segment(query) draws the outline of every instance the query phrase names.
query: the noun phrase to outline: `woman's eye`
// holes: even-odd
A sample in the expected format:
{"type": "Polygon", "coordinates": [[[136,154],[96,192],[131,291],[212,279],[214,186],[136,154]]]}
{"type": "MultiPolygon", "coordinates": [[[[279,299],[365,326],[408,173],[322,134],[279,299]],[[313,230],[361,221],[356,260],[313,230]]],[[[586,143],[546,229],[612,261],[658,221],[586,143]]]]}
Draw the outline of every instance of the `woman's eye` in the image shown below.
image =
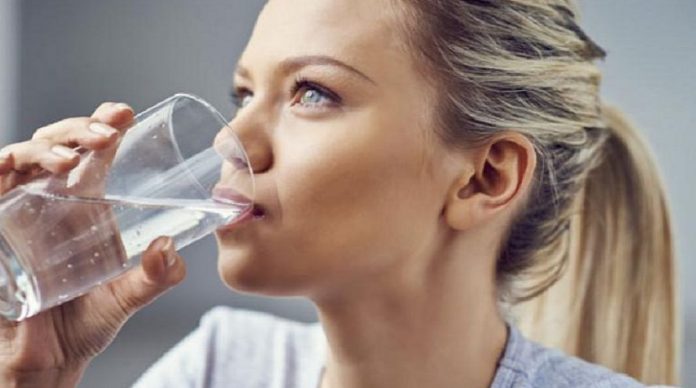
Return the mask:
{"type": "Polygon", "coordinates": [[[243,108],[249,104],[253,98],[253,94],[247,89],[243,88],[239,88],[232,91],[230,95],[230,98],[233,104],[238,108],[243,108]]]}
{"type": "Polygon", "coordinates": [[[332,92],[324,88],[306,81],[298,81],[293,89],[293,105],[298,104],[304,107],[323,107],[336,105],[340,102],[340,98],[332,92]]]}
{"type": "Polygon", "coordinates": [[[329,100],[327,97],[323,96],[321,92],[317,90],[313,89],[308,89],[301,95],[300,103],[304,105],[314,105],[321,104],[325,100],[329,100]]]}

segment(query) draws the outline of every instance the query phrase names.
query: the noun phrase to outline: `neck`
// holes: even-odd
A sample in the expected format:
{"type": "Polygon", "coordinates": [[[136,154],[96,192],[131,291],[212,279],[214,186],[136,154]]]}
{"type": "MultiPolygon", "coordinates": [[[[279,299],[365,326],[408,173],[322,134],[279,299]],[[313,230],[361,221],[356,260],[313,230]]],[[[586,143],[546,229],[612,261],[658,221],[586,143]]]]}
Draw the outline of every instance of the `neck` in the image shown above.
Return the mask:
{"type": "Polygon", "coordinates": [[[343,289],[339,296],[315,299],[321,322],[327,337],[329,348],[326,370],[322,387],[340,388],[403,387],[487,387],[491,384],[507,338],[507,330],[497,308],[493,279],[480,274],[493,273],[492,268],[475,268],[479,264],[461,258],[439,261],[440,269],[405,270],[406,265],[400,266],[399,272],[388,279],[373,279],[362,286],[352,286],[350,291],[343,289]]]}

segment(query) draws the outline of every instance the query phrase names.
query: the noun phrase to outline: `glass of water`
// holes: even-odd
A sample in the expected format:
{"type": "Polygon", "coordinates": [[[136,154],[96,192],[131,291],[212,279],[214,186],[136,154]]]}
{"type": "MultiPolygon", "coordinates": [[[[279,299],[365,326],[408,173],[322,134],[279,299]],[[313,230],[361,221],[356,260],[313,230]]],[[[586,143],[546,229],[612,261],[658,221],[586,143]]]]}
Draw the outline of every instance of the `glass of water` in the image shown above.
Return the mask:
{"type": "Polygon", "coordinates": [[[198,97],[186,94],[177,94],[137,115],[134,123],[111,149],[96,151],[76,150],[81,153],[80,165],[65,174],[44,176],[17,187],[0,198],[0,315],[12,320],[20,320],[77,297],[120,274],[137,263],[150,242],[162,235],[172,236],[177,248],[182,248],[252,211],[255,191],[253,175],[245,150],[222,116],[210,105],[198,97]]]}

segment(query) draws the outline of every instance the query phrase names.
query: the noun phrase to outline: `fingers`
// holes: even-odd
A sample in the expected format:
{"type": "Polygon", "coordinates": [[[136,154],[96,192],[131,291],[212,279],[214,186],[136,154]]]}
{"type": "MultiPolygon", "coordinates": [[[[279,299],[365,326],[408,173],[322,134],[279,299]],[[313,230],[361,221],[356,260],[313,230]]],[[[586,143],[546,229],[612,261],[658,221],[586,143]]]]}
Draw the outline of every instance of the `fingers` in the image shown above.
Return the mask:
{"type": "Polygon", "coordinates": [[[14,162],[13,161],[13,157],[9,154],[4,155],[0,154],[0,175],[1,175],[5,174],[13,169],[14,162]]]}
{"type": "MultiPolygon", "coordinates": [[[[99,192],[103,190],[105,182],[102,178],[106,176],[108,171],[112,164],[117,152],[117,144],[115,143],[110,147],[99,151],[92,154],[90,159],[83,167],[81,183],[77,188],[87,188],[92,191],[99,192]]],[[[134,121],[134,113],[132,108],[124,103],[116,103],[108,102],[100,105],[92,116],[92,119],[98,120],[102,123],[108,125],[122,133],[133,125],[134,121]]],[[[100,124],[92,124],[93,126],[100,124]]]]}
{"type": "Polygon", "coordinates": [[[91,118],[120,130],[124,129],[133,124],[134,118],[134,110],[129,105],[122,103],[104,102],[96,109],[91,118]]]}
{"type": "Polygon", "coordinates": [[[175,250],[173,240],[168,237],[160,237],[151,243],[143,255],[141,265],[109,284],[117,303],[113,308],[127,316],[131,315],[183,280],[186,273],[185,263],[175,250]]]}
{"type": "Polygon", "coordinates": [[[45,140],[33,140],[10,145],[0,150],[0,157],[3,161],[0,165],[0,173],[5,173],[12,170],[24,173],[28,172],[37,166],[55,173],[61,173],[75,167],[79,162],[80,157],[78,153],[71,148],[45,140]]]}
{"type": "Polygon", "coordinates": [[[98,150],[106,148],[114,144],[119,135],[118,129],[114,128],[95,119],[91,118],[82,117],[80,118],[71,118],[60,121],[41,128],[36,131],[31,139],[36,140],[43,140],[51,142],[55,144],[62,144],[69,147],[81,146],[88,149],[98,150]]]}
{"type": "Polygon", "coordinates": [[[11,155],[7,156],[0,156],[0,196],[4,195],[11,190],[19,185],[24,184],[31,180],[34,175],[31,171],[26,173],[13,172],[14,163],[14,159],[11,155]]]}
{"type": "MultiPolygon", "coordinates": [[[[112,164],[117,152],[117,144],[114,143],[113,146],[92,154],[89,162],[84,165],[80,187],[85,188],[98,192],[103,190],[105,182],[101,177],[105,177],[112,164]]],[[[117,129],[122,133],[127,129],[131,127],[134,122],[133,110],[126,103],[109,103],[102,103],[92,116],[92,119],[97,119],[113,128],[117,129]]]]}
{"type": "Polygon", "coordinates": [[[19,172],[26,173],[37,166],[55,173],[63,173],[77,166],[80,158],[79,154],[71,149],[80,146],[87,149],[100,150],[108,148],[115,145],[121,132],[132,124],[134,120],[133,110],[126,103],[102,103],[91,117],[70,118],[48,125],[37,130],[30,141],[10,145],[0,150],[0,174],[5,174],[13,170],[19,172]]]}

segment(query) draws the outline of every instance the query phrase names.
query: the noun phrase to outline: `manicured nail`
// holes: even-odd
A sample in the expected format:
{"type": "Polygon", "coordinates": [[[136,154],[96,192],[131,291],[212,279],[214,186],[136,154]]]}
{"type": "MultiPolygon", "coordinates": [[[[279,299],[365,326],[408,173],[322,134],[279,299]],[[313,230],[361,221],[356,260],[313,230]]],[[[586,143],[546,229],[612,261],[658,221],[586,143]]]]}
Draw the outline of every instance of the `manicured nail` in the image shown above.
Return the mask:
{"type": "Polygon", "coordinates": [[[172,253],[171,253],[167,255],[167,266],[170,267],[174,266],[174,265],[176,262],[176,254],[172,253]]]}
{"type": "Polygon", "coordinates": [[[162,248],[162,252],[166,259],[166,263],[167,267],[170,267],[174,265],[176,261],[176,255],[173,248],[173,243],[171,239],[168,239],[164,246],[162,248]]]}
{"type": "Polygon", "coordinates": [[[89,130],[94,133],[105,137],[109,137],[118,132],[117,131],[117,130],[106,125],[101,123],[96,122],[89,124],[89,130]]]}
{"type": "Polygon", "coordinates": [[[52,152],[57,155],[63,158],[70,160],[74,159],[76,157],[80,155],[77,152],[70,148],[60,145],[54,145],[51,149],[52,152]]]}
{"type": "Polygon", "coordinates": [[[117,103],[114,107],[115,110],[120,111],[125,110],[129,110],[132,112],[134,112],[134,110],[128,105],[124,103],[117,103]]]}

